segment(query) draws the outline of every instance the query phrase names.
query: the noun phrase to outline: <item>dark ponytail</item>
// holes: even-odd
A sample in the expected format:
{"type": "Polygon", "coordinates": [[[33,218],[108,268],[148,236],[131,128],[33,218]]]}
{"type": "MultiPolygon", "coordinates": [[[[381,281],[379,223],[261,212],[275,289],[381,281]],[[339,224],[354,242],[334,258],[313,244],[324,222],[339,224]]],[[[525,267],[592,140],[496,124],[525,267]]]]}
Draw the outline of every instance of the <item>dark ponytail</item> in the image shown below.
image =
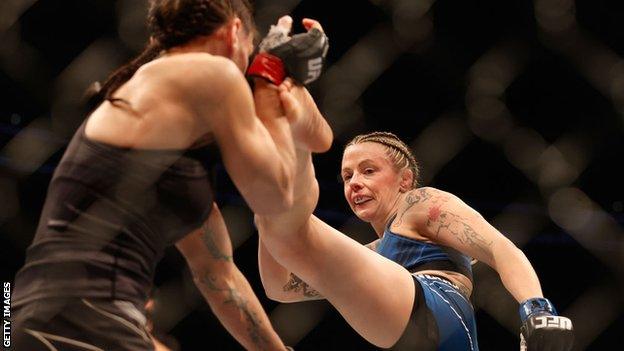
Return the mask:
{"type": "Polygon", "coordinates": [[[130,79],[141,66],[155,59],[163,49],[157,42],[151,41],[143,51],[138,56],[128,63],[116,70],[107,80],[102,87],[102,91],[103,99],[107,99],[111,98],[113,93],[124,83],[130,79]]]}
{"type": "Polygon", "coordinates": [[[87,110],[91,112],[105,100],[113,100],[112,96],[115,91],[132,77],[141,66],[155,59],[160,53],[163,50],[160,44],[154,41],[150,41],[146,48],[136,57],[128,63],[120,67],[109,76],[103,85],[100,85],[98,81],[88,88],[86,95],[87,110]]]}
{"type": "Polygon", "coordinates": [[[93,85],[87,90],[86,97],[87,108],[90,113],[105,100],[115,100],[112,96],[117,89],[131,78],[141,66],[155,59],[164,50],[187,43],[199,36],[212,34],[218,28],[234,17],[239,17],[248,33],[254,31],[255,26],[253,22],[252,10],[251,6],[247,0],[150,0],[150,5],[147,22],[151,38],[149,43],[143,51],[135,59],[116,70],[101,86],[93,85]]]}

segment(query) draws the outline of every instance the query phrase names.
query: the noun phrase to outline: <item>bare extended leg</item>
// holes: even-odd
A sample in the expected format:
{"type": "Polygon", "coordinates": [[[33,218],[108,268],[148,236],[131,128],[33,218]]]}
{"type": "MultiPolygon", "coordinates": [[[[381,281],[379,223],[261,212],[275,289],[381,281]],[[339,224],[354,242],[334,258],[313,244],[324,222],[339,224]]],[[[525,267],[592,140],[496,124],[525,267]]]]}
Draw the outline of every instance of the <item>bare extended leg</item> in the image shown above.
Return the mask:
{"type": "Polygon", "coordinates": [[[318,199],[318,185],[314,175],[310,152],[298,150],[298,167],[295,188],[295,204],[292,210],[281,214],[256,218],[261,240],[267,249],[278,262],[319,292],[336,308],[350,325],[361,335],[370,342],[381,347],[390,347],[400,338],[408,322],[415,298],[415,288],[413,279],[407,270],[395,263],[379,255],[331,227],[312,215],[318,199]]]}

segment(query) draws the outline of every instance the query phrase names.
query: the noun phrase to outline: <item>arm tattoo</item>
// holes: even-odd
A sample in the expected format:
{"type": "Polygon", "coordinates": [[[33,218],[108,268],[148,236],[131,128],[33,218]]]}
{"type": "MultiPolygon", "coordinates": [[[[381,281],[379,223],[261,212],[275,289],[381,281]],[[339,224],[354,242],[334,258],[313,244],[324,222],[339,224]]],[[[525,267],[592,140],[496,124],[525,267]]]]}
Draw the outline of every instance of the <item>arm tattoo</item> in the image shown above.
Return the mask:
{"type": "Polygon", "coordinates": [[[233,261],[232,255],[228,255],[222,252],[217,245],[215,238],[215,233],[208,227],[205,222],[202,226],[203,235],[201,236],[203,242],[213,258],[219,260],[223,260],[229,262],[233,261]]]}
{"type": "Polygon", "coordinates": [[[407,205],[401,212],[397,221],[394,225],[398,226],[402,224],[403,217],[406,212],[416,203],[423,202],[430,199],[432,195],[424,188],[420,188],[409,192],[406,196],[405,200],[407,205]]]}
{"type": "Polygon", "coordinates": [[[457,238],[461,243],[478,249],[488,256],[490,255],[490,247],[494,241],[486,241],[486,239],[472,228],[464,218],[450,212],[441,210],[439,205],[433,205],[429,211],[429,218],[427,222],[427,226],[432,228],[435,233],[436,237],[438,237],[442,230],[445,230],[457,238]]]}
{"type": "MultiPolygon", "coordinates": [[[[234,287],[224,286],[226,287],[218,287],[216,278],[208,273],[199,277],[200,288],[213,292],[218,292],[223,293],[227,296],[223,303],[232,305],[239,310],[244,319],[249,338],[255,345],[258,345],[257,349],[264,350],[269,346],[269,342],[263,334],[263,329],[262,322],[254,311],[249,306],[247,299],[234,287]]],[[[215,239],[215,233],[204,223],[202,226],[203,233],[201,237],[203,242],[213,259],[229,262],[233,262],[233,256],[225,253],[219,248],[215,239]]]]}
{"type": "Polygon", "coordinates": [[[287,283],[283,288],[283,291],[287,292],[288,291],[298,292],[301,291],[304,296],[309,298],[320,297],[319,293],[298,277],[292,273],[290,273],[290,279],[287,283]]]}
{"type": "Polygon", "coordinates": [[[251,311],[248,306],[248,303],[244,296],[241,296],[236,289],[228,289],[229,294],[229,298],[223,302],[226,304],[230,303],[237,307],[244,315],[247,322],[247,330],[250,337],[254,344],[258,345],[265,344],[268,342],[262,334],[261,327],[261,322],[257,316],[255,312],[251,311]]]}
{"type": "Polygon", "coordinates": [[[267,348],[269,343],[265,336],[262,333],[262,322],[258,317],[256,313],[249,308],[247,299],[242,295],[238,291],[236,288],[228,287],[218,287],[215,280],[217,279],[207,274],[200,278],[200,282],[203,287],[214,292],[226,292],[227,297],[223,302],[223,304],[230,304],[235,306],[240,311],[244,318],[247,325],[246,328],[250,339],[254,344],[258,345],[258,349],[263,350],[267,348]]]}

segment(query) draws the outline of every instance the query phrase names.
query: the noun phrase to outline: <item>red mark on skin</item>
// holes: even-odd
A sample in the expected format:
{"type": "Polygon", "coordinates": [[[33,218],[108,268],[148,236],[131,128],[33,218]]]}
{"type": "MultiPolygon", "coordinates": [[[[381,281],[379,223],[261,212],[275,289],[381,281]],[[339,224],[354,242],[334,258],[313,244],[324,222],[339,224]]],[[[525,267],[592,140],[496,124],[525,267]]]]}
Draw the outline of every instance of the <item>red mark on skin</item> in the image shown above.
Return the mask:
{"type": "Polygon", "coordinates": [[[438,205],[433,205],[429,210],[429,220],[434,221],[436,221],[440,215],[441,213],[440,206],[438,205]]]}

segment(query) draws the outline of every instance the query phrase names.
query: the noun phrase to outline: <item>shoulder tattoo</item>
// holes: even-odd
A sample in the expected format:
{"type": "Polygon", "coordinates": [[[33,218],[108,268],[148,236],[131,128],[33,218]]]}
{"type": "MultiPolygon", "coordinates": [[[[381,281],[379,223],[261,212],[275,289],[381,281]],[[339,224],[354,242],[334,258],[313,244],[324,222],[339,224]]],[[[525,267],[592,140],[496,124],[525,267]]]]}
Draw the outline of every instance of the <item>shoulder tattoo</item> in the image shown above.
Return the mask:
{"type": "Polygon", "coordinates": [[[429,188],[419,188],[410,191],[406,194],[405,201],[406,205],[400,209],[398,214],[397,219],[394,225],[399,226],[402,224],[403,218],[406,212],[410,210],[414,205],[423,203],[428,202],[435,204],[448,201],[451,197],[442,192],[438,192],[434,191],[429,188]]]}
{"type": "Polygon", "coordinates": [[[437,237],[443,232],[449,233],[463,244],[477,248],[485,254],[490,256],[490,249],[493,241],[486,239],[470,225],[469,221],[462,217],[446,210],[442,210],[440,204],[432,204],[429,210],[428,219],[426,225],[434,232],[436,237],[437,237]]]}

